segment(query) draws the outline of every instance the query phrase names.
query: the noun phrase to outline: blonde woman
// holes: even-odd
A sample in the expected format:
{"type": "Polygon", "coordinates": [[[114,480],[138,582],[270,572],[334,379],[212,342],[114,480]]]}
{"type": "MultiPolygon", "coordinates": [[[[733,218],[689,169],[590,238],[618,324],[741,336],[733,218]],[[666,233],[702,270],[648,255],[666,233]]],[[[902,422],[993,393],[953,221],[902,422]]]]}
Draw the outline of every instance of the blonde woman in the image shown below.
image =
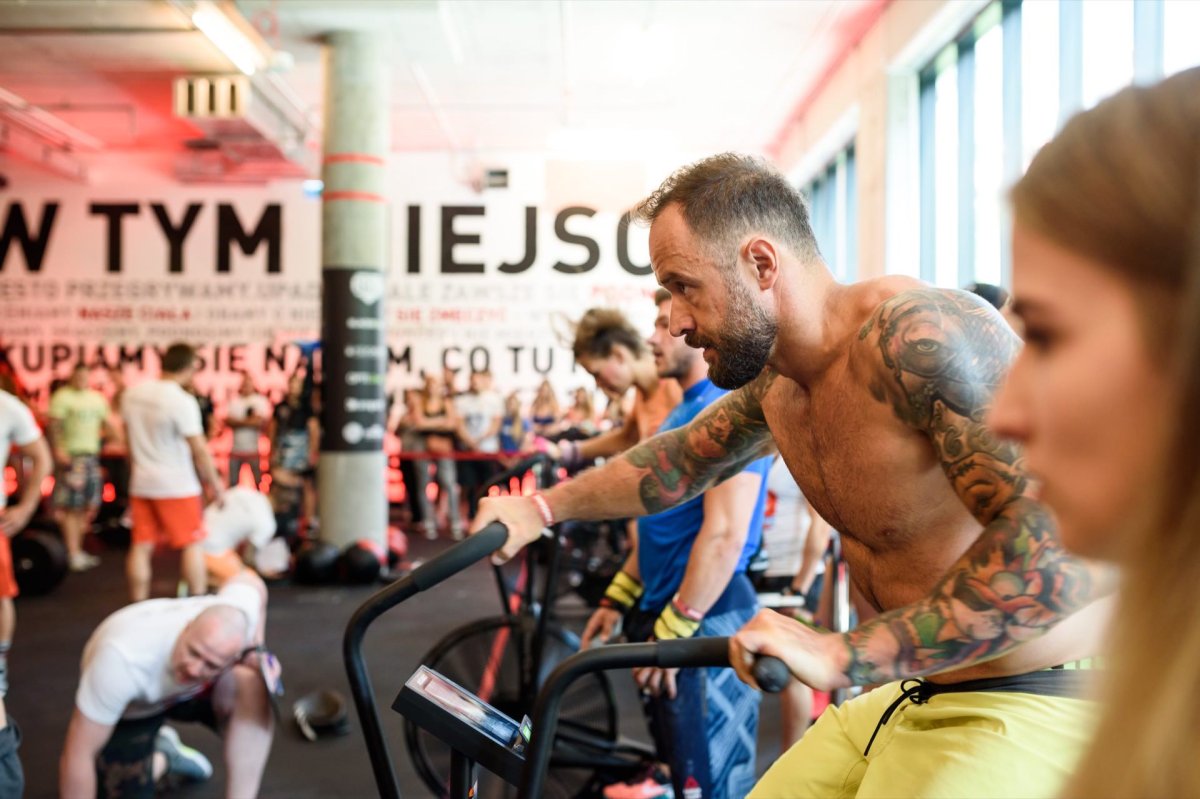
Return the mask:
{"type": "Polygon", "coordinates": [[[576,438],[588,438],[594,436],[599,432],[596,422],[596,412],[591,391],[583,387],[577,387],[572,394],[573,404],[567,411],[564,417],[562,426],[567,437],[576,438]]]}
{"type": "Polygon", "coordinates": [[[552,435],[558,431],[563,414],[552,384],[546,379],[540,383],[530,409],[530,415],[534,433],[541,436],[552,435]]]}
{"type": "Polygon", "coordinates": [[[1072,120],[1038,155],[1012,192],[1015,309],[1025,324],[1027,343],[998,397],[990,421],[996,434],[1022,443],[1029,471],[1042,479],[1042,499],[1057,513],[1063,543],[1078,554],[1120,564],[1121,582],[1097,736],[1064,793],[1072,797],[1200,797],[1200,623],[1200,486],[1197,450],[1200,428],[1200,71],[1195,68],[1148,88],[1129,88],[1072,120]]]}

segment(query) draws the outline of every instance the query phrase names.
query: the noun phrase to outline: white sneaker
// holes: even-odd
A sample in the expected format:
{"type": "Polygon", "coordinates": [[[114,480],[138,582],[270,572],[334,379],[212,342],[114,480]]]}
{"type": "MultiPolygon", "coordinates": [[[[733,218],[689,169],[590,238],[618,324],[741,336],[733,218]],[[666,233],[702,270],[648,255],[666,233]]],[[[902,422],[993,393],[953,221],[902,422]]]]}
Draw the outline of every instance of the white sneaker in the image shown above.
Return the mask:
{"type": "Polygon", "coordinates": [[[164,725],[159,729],[155,742],[155,751],[164,753],[167,763],[167,775],[178,777],[187,782],[200,782],[210,779],[213,773],[212,764],[201,752],[182,743],[176,730],[169,726],[164,725]]]}
{"type": "Polygon", "coordinates": [[[69,569],[73,572],[83,572],[94,568],[100,564],[101,560],[97,557],[85,552],[81,552],[77,555],[72,556],[69,560],[69,569]]]}

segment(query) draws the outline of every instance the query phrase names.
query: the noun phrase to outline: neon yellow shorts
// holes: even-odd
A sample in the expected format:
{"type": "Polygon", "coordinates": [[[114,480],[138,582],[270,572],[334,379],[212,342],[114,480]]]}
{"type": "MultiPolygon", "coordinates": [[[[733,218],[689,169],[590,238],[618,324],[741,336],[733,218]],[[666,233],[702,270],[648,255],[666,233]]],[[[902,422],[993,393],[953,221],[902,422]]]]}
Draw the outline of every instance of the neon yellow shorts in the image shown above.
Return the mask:
{"type": "Polygon", "coordinates": [[[750,799],[844,798],[871,799],[884,797],[965,799],[969,797],[1056,797],[1091,735],[1097,710],[1094,701],[1016,692],[971,692],[938,694],[923,704],[904,703],[878,732],[867,756],[862,755],[885,710],[902,693],[899,681],[878,688],[837,707],[830,706],[803,738],[775,762],[750,793],[750,799]]]}

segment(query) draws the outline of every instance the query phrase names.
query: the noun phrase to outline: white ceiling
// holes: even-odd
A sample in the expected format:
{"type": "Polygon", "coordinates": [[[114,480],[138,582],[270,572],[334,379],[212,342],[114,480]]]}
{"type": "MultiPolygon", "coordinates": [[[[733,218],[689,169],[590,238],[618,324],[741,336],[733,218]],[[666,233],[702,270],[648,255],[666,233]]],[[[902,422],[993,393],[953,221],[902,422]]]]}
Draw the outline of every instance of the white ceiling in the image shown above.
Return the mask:
{"type": "MultiPolygon", "coordinates": [[[[508,1],[501,0],[237,0],[236,8],[271,50],[278,52],[276,73],[319,120],[323,89],[320,36],[335,29],[370,29],[386,35],[392,55],[391,113],[394,150],[533,150],[576,156],[656,150],[695,153],[732,149],[761,152],[816,81],[879,12],[886,0],[723,1],[611,0],[508,1]]],[[[231,73],[232,65],[189,21],[186,5],[153,0],[0,0],[0,85],[102,141],[106,149],[179,148],[197,129],[171,115],[170,79],[186,73],[231,73]]]]}

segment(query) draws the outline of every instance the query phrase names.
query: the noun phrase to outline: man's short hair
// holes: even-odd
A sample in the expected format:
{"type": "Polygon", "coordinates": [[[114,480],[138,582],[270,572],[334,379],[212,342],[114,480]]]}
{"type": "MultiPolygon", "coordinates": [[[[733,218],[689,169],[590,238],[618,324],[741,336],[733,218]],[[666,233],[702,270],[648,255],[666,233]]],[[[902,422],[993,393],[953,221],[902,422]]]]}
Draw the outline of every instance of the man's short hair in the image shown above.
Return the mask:
{"type": "Polygon", "coordinates": [[[583,357],[605,358],[611,355],[614,345],[623,345],[636,357],[642,357],[647,351],[646,344],[637,330],[619,310],[608,308],[594,308],[587,311],[576,325],[573,346],[574,357],[578,360],[583,357]]]}
{"type": "Polygon", "coordinates": [[[654,297],[655,305],[657,306],[662,304],[671,300],[671,294],[667,289],[659,287],[656,291],[654,297]]]}
{"type": "Polygon", "coordinates": [[[177,342],[169,346],[163,355],[161,368],[163,372],[173,374],[181,372],[192,366],[196,359],[195,349],[191,345],[177,342]]]}
{"type": "Polygon", "coordinates": [[[994,284],[979,282],[968,284],[966,290],[979,296],[987,301],[998,310],[1002,310],[1008,303],[1010,299],[1010,295],[1008,291],[1002,287],[994,284]]]}
{"type": "Polygon", "coordinates": [[[753,231],[768,233],[780,239],[798,256],[805,259],[820,258],[818,246],[810,224],[806,204],[800,193],[766,160],[736,153],[723,153],[702,160],[679,169],[634,210],[634,218],[649,225],[671,204],[678,204],[690,231],[707,244],[719,266],[728,262],[740,238],[753,231]]]}

